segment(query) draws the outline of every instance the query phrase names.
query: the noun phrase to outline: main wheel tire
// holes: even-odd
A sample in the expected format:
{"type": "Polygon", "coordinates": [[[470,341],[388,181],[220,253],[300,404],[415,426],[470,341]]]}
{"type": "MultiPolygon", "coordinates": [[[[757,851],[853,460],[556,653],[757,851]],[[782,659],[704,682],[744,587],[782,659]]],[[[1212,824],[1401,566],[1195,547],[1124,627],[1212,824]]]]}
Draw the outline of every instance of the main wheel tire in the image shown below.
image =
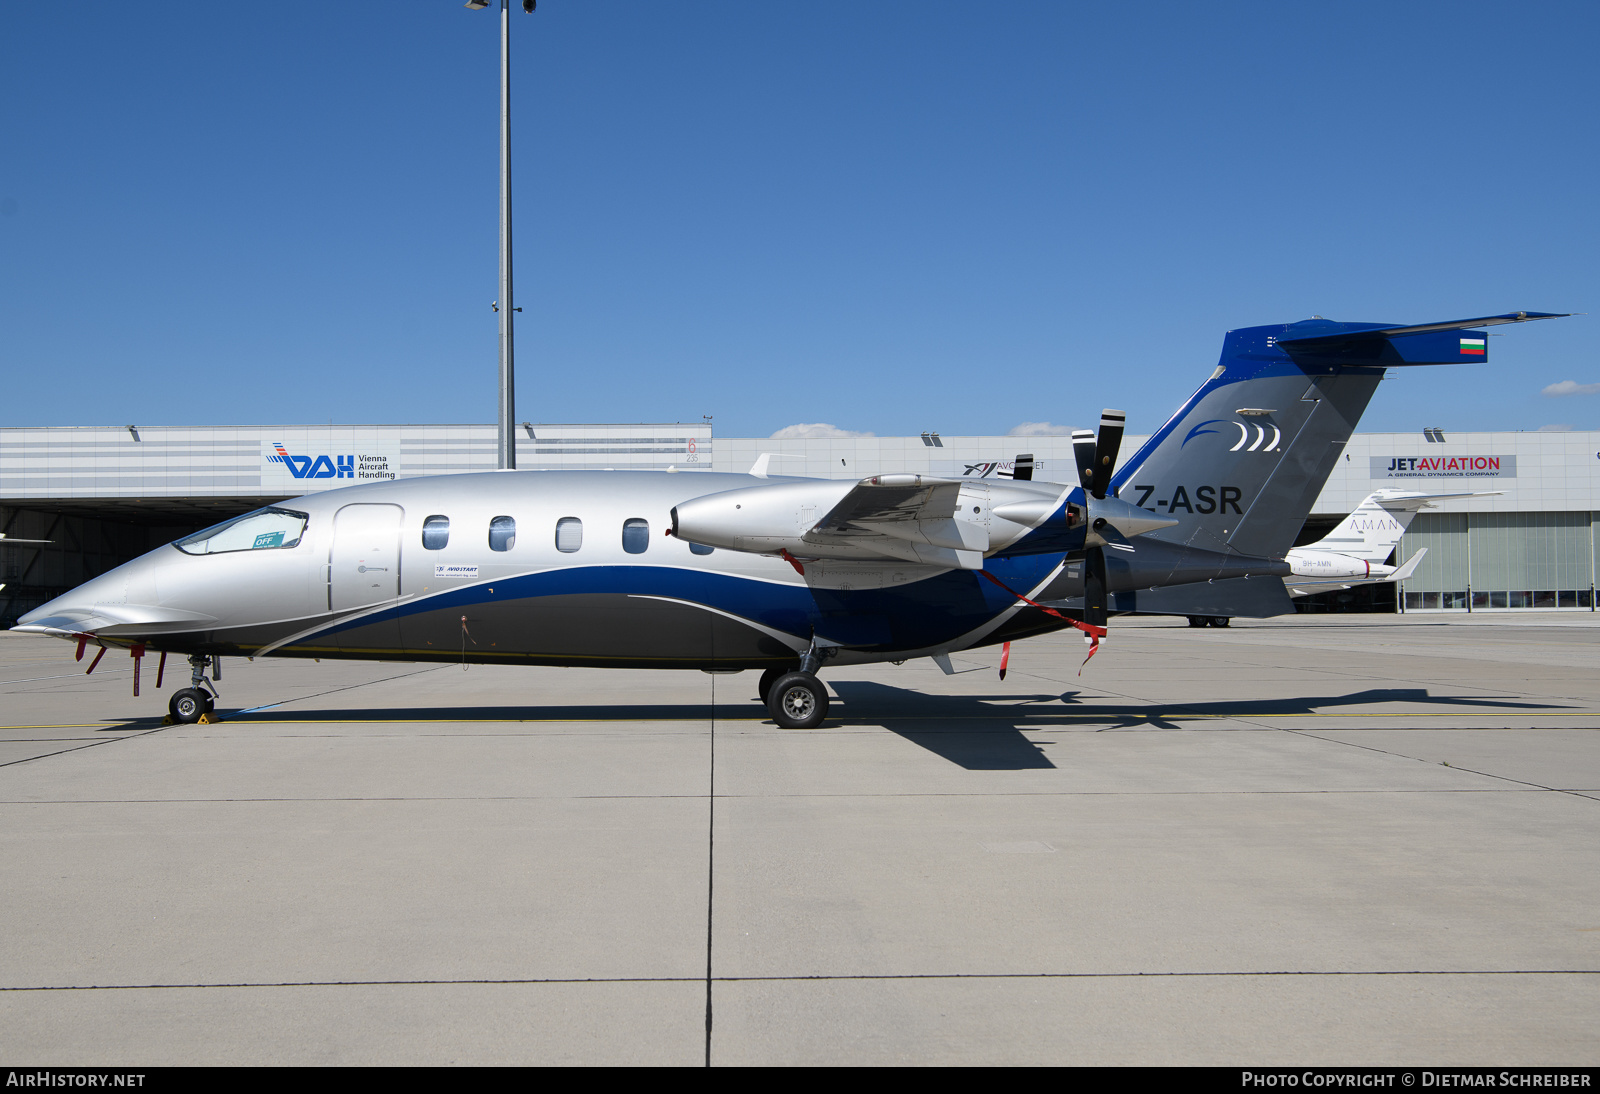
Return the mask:
{"type": "Polygon", "coordinates": [[[769,704],[772,686],[783,676],[796,670],[789,668],[769,668],[762,673],[758,683],[759,697],[764,704],[769,704]]]}
{"type": "Polygon", "coordinates": [[[1230,617],[1222,617],[1219,616],[1210,618],[1210,625],[1214,627],[1218,627],[1225,628],[1230,626],[1230,617]]]}
{"type": "Polygon", "coordinates": [[[814,675],[803,672],[789,672],[778,679],[772,686],[768,699],[768,709],[779,726],[788,729],[807,729],[817,727],[826,716],[828,708],[828,696],[826,688],[814,675]]]}
{"type": "Polygon", "coordinates": [[[1209,617],[1199,616],[1188,616],[1188,625],[1192,628],[1206,627],[1209,622],[1209,617]]]}
{"type": "Polygon", "coordinates": [[[201,689],[187,688],[175,692],[169,702],[169,713],[174,722],[181,724],[194,724],[209,710],[208,697],[201,689]]]}

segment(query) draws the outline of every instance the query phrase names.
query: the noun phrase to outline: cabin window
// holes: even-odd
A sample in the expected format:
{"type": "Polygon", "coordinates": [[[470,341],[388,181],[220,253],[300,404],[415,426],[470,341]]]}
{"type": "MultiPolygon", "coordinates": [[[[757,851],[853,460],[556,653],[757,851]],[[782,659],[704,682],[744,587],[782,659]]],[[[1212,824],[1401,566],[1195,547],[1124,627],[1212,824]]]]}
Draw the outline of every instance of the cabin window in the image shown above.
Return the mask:
{"type": "Polygon", "coordinates": [[[710,546],[691,542],[689,546],[691,553],[697,555],[709,555],[713,552],[714,548],[710,546]]]}
{"type": "Polygon", "coordinates": [[[640,554],[645,552],[649,545],[649,524],[647,520],[640,518],[630,518],[624,522],[622,530],[622,545],[625,552],[632,554],[640,554]]]}
{"type": "Polygon", "coordinates": [[[306,513],[272,507],[268,507],[230,520],[176,541],[174,545],[186,553],[195,555],[276,548],[296,547],[302,537],[308,518],[306,513]]]}
{"type": "Polygon", "coordinates": [[[427,550],[441,550],[447,546],[449,538],[449,517],[442,515],[431,515],[425,519],[422,530],[422,547],[427,550]]]}
{"type": "Polygon", "coordinates": [[[516,537],[516,529],[515,520],[509,516],[496,516],[490,521],[488,539],[491,550],[499,552],[504,552],[514,548],[516,537]]]}
{"type": "Polygon", "coordinates": [[[583,531],[582,521],[575,517],[564,517],[559,520],[556,527],[555,541],[558,551],[569,553],[577,552],[582,547],[583,531]]]}

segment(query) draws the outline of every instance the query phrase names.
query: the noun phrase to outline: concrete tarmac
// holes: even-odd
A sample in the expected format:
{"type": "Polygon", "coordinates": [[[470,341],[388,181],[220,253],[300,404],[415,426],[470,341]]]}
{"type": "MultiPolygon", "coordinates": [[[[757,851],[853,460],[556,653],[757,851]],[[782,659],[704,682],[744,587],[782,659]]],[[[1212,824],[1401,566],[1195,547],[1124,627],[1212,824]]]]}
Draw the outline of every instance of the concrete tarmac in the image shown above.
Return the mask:
{"type": "Polygon", "coordinates": [[[1294,617],[1196,631],[1173,619],[1116,620],[1109,644],[1078,676],[1084,646],[1073,635],[1019,643],[1001,683],[996,649],[958,656],[954,677],[927,662],[825,670],[833,712],[817,731],[780,731],[755,700],[756,675],[227,659],[217,724],[162,728],[166,699],[188,674],[175,660],[159,693],[151,658],[135,700],[126,654],[109,653],[91,677],[66,642],[0,633],[0,1061],[31,1065],[296,1064],[863,1064],[1596,1065],[1600,1051],[1600,627],[1588,612],[1507,615],[1294,617]]]}

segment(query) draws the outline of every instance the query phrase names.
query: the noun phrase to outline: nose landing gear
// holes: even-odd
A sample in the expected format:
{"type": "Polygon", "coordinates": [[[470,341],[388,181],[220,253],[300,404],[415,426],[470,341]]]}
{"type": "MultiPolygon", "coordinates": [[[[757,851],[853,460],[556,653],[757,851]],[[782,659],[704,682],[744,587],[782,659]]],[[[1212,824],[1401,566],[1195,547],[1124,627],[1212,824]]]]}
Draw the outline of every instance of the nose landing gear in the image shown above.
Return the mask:
{"type": "Polygon", "coordinates": [[[208,724],[215,721],[214,713],[216,693],[215,685],[206,679],[206,668],[213,667],[213,677],[220,677],[220,665],[213,666],[213,660],[208,655],[196,654],[189,657],[191,668],[191,687],[177,691],[169,701],[169,717],[172,724],[208,724]]]}

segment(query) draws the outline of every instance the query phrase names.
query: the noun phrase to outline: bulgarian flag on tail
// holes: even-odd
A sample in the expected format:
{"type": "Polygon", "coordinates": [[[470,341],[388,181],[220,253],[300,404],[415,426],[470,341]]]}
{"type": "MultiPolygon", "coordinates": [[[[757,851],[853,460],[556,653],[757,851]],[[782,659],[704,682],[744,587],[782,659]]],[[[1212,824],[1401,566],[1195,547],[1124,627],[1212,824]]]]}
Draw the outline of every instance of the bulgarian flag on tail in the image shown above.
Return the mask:
{"type": "Polygon", "coordinates": [[[1460,340],[1460,354],[1465,355],[1486,356],[1486,338],[1480,337],[1464,337],[1460,340]]]}

